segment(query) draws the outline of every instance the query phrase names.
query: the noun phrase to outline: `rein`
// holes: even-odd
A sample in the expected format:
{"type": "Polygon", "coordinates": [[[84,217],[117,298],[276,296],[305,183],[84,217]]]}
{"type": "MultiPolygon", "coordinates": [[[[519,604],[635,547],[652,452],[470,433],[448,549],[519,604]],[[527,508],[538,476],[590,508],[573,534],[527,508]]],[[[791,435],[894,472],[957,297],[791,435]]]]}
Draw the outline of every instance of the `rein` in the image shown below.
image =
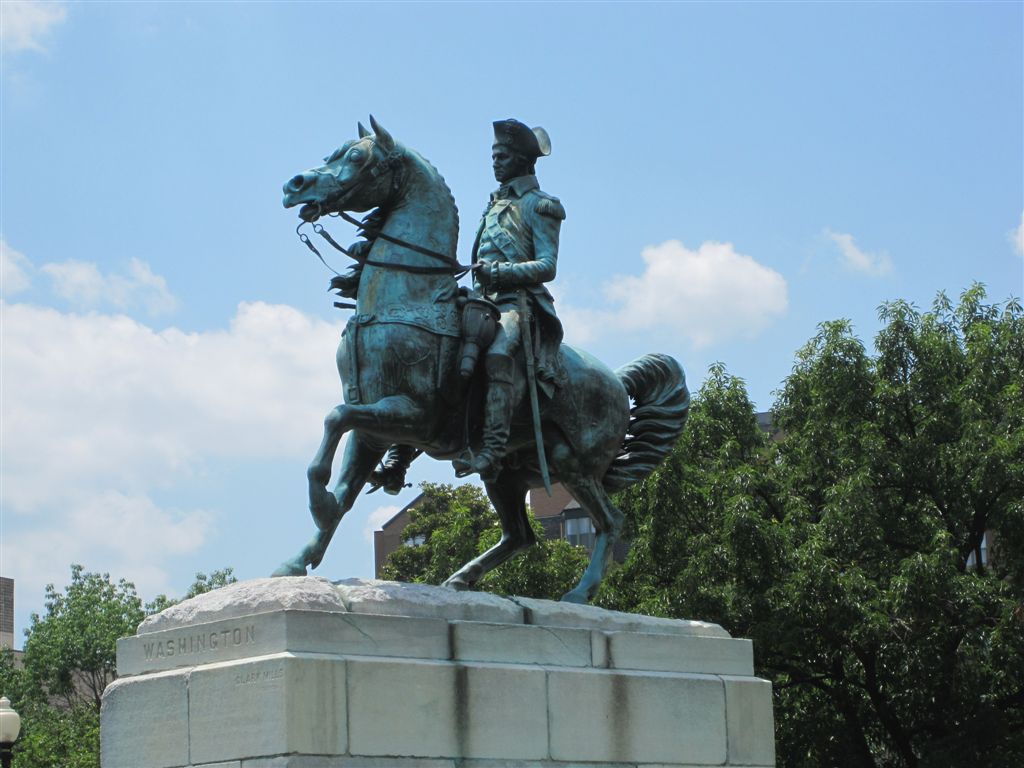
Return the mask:
{"type": "MultiPolygon", "coordinates": [[[[459,279],[476,267],[460,264],[456,259],[381,232],[377,233],[372,239],[379,238],[430,257],[446,262],[449,266],[439,266],[435,267],[400,264],[359,257],[337,243],[321,224],[314,222],[311,225],[314,231],[326,240],[332,247],[360,264],[416,274],[450,274],[459,279]]],[[[326,262],[318,250],[305,233],[298,231],[308,222],[302,221],[295,230],[299,238],[322,263],[336,275],[341,275],[326,262]]],[[[361,228],[362,222],[340,210],[336,215],[361,228]]]]}
{"type": "MultiPolygon", "coordinates": [[[[457,262],[457,260],[439,252],[431,250],[386,234],[382,232],[378,232],[375,237],[406,248],[427,256],[449,263],[453,267],[466,271],[470,267],[465,267],[457,262]]],[[[350,224],[362,228],[363,223],[343,211],[338,211],[338,215],[350,224]]],[[[328,237],[328,240],[336,247],[338,247],[336,243],[328,237]]]]}

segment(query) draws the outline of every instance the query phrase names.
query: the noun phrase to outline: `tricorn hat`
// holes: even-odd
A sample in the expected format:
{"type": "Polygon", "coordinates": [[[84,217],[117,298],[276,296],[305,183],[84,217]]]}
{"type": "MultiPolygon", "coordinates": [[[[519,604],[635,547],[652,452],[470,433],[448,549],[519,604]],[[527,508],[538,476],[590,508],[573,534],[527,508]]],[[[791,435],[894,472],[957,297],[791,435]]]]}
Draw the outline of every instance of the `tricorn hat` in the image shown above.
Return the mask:
{"type": "Polygon", "coordinates": [[[513,119],[507,119],[493,122],[495,143],[510,146],[514,151],[531,158],[550,155],[551,150],[550,138],[543,127],[535,127],[531,129],[520,121],[513,119]]]}

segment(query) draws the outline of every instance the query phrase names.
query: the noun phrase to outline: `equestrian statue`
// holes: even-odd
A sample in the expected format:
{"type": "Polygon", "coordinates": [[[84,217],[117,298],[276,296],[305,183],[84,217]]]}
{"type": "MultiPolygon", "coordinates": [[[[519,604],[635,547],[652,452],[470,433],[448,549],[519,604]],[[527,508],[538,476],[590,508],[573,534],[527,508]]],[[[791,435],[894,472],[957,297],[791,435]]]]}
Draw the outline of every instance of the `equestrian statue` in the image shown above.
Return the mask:
{"type": "MultiPolygon", "coordinates": [[[[403,487],[408,464],[421,453],[452,462],[457,475],[479,474],[499,518],[503,533],[498,543],[451,575],[444,585],[467,590],[491,570],[536,542],[525,505],[528,489],[561,482],[592,519],[597,533],[590,561],[580,581],[562,600],[584,603],[593,598],[609,566],[624,518],[607,495],[641,481],[667,456],[684,428],[690,401],[682,366],[665,354],[647,354],[613,372],[587,353],[562,343],[562,329],[545,283],[555,278],[560,227],[567,214],[558,199],[539,190],[534,163],[551,152],[547,132],[512,119],[494,122],[493,171],[500,186],[491,196],[477,231],[469,266],[457,261],[458,214],[452,194],[438,171],[416,151],[399,143],[371,116],[371,131],[358,125],[358,138],[345,143],[317,167],[293,177],[284,186],[284,207],[300,206],[299,218],[356,261],[351,270],[331,280],[331,287],[356,304],[336,304],[354,310],[341,336],[336,358],[345,397],[325,418],[323,440],[307,471],[310,509],[317,529],[311,541],[273,575],[303,575],[320,563],[339,522],[365,486],[395,494],[403,487]],[[336,243],[317,220],[335,215],[359,226],[362,240],[346,249],[336,243]],[[349,436],[334,488],[329,490],[335,453],[344,434],[349,436]],[[472,274],[472,289],[457,284],[465,274],[472,274]],[[369,212],[360,222],[349,212],[369,212]]],[[[299,235],[319,255],[306,235],[299,235]]]]}

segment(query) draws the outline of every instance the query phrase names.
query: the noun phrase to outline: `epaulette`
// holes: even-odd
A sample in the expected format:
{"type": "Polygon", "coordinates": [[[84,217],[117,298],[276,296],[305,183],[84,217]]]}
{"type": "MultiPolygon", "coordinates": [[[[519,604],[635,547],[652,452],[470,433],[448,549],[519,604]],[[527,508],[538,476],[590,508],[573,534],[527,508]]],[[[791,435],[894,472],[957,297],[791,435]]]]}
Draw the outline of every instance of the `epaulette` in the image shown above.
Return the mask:
{"type": "Polygon", "coordinates": [[[557,198],[538,191],[541,197],[536,206],[537,213],[543,215],[562,220],[566,219],[566,213],[564,208],[557,198]]]}

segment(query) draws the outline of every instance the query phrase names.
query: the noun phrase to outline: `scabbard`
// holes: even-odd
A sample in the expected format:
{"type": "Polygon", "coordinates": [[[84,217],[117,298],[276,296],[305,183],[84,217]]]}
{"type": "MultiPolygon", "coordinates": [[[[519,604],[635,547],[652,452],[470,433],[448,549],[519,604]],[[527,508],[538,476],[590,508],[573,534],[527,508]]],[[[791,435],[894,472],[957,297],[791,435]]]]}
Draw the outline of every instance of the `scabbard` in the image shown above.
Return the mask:
{"type": "Polygon", "coordinates": [[[543,440],[536,380],[536,364],[534,356],[530,311],[527,295],[525,289],[519,289],[518,296],[521,336],[526,364],[527,376],[527,386],[530,398],[535,440],[539,466],[545,489],[550,498],[552,491],[550,477],[543,440]]]}

